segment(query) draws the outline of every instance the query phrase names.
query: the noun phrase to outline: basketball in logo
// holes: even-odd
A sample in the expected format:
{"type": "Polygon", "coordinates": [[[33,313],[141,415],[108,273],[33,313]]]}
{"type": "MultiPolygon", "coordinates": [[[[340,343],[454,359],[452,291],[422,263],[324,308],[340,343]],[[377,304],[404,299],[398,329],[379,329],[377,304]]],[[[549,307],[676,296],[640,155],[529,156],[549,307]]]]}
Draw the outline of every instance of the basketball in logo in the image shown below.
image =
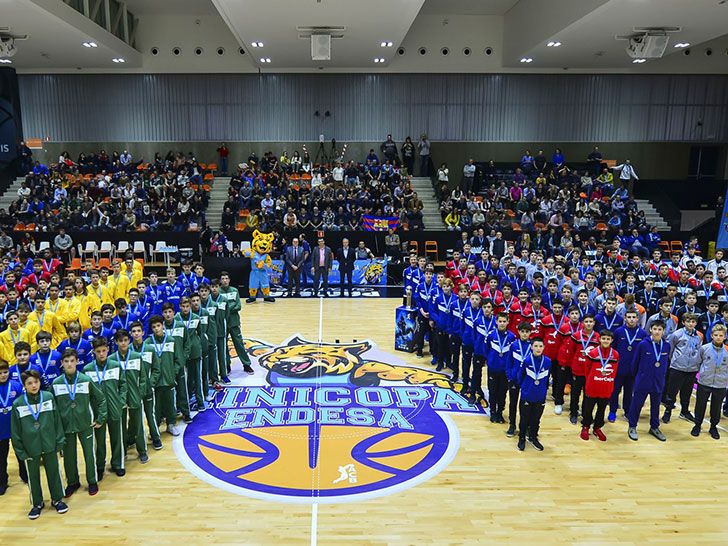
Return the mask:
{"type": "Polygon", "coordinates": [[[229,491],[257,498],[290,502],[347,502],[380,496],[410,487],[431,477],[447,466],[458,449],[459,435],[447,412],[480,413],[482,408],[468,406],[463,397],[456,393],[445,375],[398,364],[394,357],[380,351],[370,342],[347,344],[316,344],[295,336],[282,345],[273,346],[257,341],[246,342],[256,374],[252,378],[257,384],[227,385],[216,397],[211,410],[198,415],[175,442],[175,450],[185,466],[200,478],[229,491]]]}

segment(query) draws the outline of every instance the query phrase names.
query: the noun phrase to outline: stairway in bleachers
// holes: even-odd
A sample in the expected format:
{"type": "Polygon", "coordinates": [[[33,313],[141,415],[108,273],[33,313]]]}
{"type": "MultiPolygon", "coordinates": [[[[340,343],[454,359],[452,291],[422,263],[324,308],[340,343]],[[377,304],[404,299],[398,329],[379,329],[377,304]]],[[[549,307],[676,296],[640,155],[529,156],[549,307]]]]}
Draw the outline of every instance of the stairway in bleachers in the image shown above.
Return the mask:
{"type": "Polygon", "coordinates": [[[206,213],[206,219],[210,227],[214,231],[220,229],[221,225],[221,219],[224,203],[227,201],[230,182],[230,176],[216,177],[212,182],[209,202],[206,213]]]}
{"type": "Polygon", "coordinates": [[[444,229],[444,223],[441,216],[438,203],[434,191],[431,179],[427,177],[411,177],[411,184],[414,191],[418,194],[418,198],[422,201],[424,206],[423,211],[423,221],[425,230],[440,230],[444,229]]]}

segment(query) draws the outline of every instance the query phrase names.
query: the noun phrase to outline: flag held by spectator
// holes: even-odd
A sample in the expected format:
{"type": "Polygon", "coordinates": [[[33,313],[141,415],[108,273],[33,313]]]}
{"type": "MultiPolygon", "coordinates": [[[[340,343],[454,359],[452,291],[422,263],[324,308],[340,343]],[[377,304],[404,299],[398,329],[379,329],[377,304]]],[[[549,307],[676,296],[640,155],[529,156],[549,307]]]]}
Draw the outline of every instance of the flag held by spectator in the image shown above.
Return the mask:
{"type": "Polygon", "coordinates": [[[364,215],[362,218],[362,225],[363,229],[371,231],[386,231],[391,228],[396,230],[399,223],[399,217],[381,217],[369,215],[364,215]]]}

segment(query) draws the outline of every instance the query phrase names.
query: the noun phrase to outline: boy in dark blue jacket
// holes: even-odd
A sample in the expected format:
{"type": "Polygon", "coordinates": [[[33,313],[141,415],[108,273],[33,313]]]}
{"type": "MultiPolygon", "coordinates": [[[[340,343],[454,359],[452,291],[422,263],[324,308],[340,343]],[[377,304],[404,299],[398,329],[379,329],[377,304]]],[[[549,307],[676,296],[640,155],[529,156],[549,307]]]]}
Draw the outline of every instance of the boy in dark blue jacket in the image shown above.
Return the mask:
{"type": "Polygon", "coordinates": [[[469,299],[469,304],[463,312],[463,324],[461,337],[462,341],[462,386],[461,394],[465,395],[469,392],[470,386],[470,372],[476,339],[475,323],[479,321],[482,314],[480,307],[481,301],[481,295],[477,292],[471,292],[469,299]]]}
{"type": "Polygon", "coordinates": [[[432,302],[430,313],[430,326],[436,331],[437,339],[437,371],[441,371],[446,366],[448,362],[450,346],[449,336],[451,319],[450,310],[453,300],[458,298],[452,293],[453,285],[451,279],[443,279],[440,289],[432,302]]]}
{"type": "Polygon", "coordinates": [[[534,337],[531,342],[531,354],[525,358],[518,374],[518,380],[521,390],[519,436],[517,447],[520,452],[524,450],[527,436],[530,444],[540,452],[544,449],[538,438],[540,420],[544,409],[551,363],[550,359],[543,355],[545,345],[542,337],[534,337]]]}
{"type": "MultiPolygon", "coordinates": [[[[7,460],[10,445],[11,433],[11,413],[14,400],[23,394],[23,389],[21,381],[11,380],[8,363],[4,360],[0,360],[0,496],[6,492],[8,485],[7,460]]],[[[19,474],[23,482],[27,483],[28,479],[25,463],[17,455],[19,474]]]]}
{"type": "Polygon", "coordinates": [[[422,359],[424,346],[425,334],[431,333],[429,341],[430,343],[430,351],[432,355],[436,355],[436,342],[435,335],[430,332],[429,315],[431,299],[436,289],[436,284],[433,280],[433,271],[428,269],[425,273],[424,279],[417,287],[414,292],[414,304],[418,308],[417,319],[418,328],[415,333],[415,340],[416,356],[422,359]]]}
{"type": "MultiPolygon", "coordinates": [[[[469,405],[474,405],[476,402],[476,396],[480,396],[483,400],[485,397],[482,387],[482,374],[487,358],[487,337],[492,330],[495,329],[495,318],[493,315],[493,302],[489,299],[481,299],[481,313],[478,318],[474,323],[475,337],[474,335],[473,364],[470,389],[469,405]]],[[[494,422],[493,418],[492,407],[491,410],[491,421],[494,422]]]]}
{"type": "Polygon", "coordinates": [[[458,379],[460,370],[460,356],[462,340],[463,316],[464,311],[469,304],[468,297],[468,287],[461,283],[458,287],[458,292],[457,297],[453,299],[450,308],[450,367],[454,372],[452,379],[454,384],[458,379]]]}
{"type": "Polygon", "coordinates": [[[616,412],[619,405],[619,395],[623,389],[622,407],[626,418],[630,408],[633,392],[636,369],[637,346],[648,336],[646,332],[638,326],[639,316],[637,309],[630,309],[625,314],[625,325],[617,328],[614,334],[613,347],[619,355],[619,361],[609,408],[608,421],[612,423],[616,421],[616,412]]]}
{"type": "Polygon", "coordinates": [[[511,347],[516,338],[508,329],[508,317],[506,313],[499,313],[496,317],[496,328],[490,331],[486,339],[486,355],[488,363],[488,378],[489,402],[491,417],[491,422],[504,423],[503,413],[508,382],[508,374],[511,347]]]}
{"type": "Polygon", "coordinates": [[[507,355],[506,370],[506,374],[508,382],[509,406],[509,427],[505,434],[509,437],[513,437],[516,431],[518,402],[520,394],[519,373],[524,360],[531,354],[531,343],[530,338],[532,331],[531,323],[523,322],[517,326],[518,338],[510,332],[511,338],[511,344],[507,355]]]}

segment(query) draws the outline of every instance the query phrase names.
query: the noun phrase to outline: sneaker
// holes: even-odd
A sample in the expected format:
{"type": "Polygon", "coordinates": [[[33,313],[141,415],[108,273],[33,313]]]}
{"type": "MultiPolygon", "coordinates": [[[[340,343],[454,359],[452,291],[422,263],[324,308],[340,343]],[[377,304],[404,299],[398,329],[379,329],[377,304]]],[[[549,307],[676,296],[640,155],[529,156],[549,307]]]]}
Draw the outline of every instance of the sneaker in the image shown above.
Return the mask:
{"type": "Polygon", "coordinates": [[[517,449],[520,451],[524,451],[526,443],[524,438],[519,438],[517,445],[517,449]]]}
{"type": "Polygon", "coordinates": [[[628,436],[631,440],[636,441],[638,440],[638,436],[637,429],[636,427],[629,427],[628,430],[628,436]]]}
{"type": "Polygon", "coordinates": [[[264,302],[273,303],[275,302],[275,299],[272,297],[265,297],[263,298],[264,302]]]}
{"type": "Polygon", "coordinates": [[[224,376],[222,379],[222,382],[226,384],[230,384],[231,382],[231,381],[228,376],[224,376]]]}
{"type": "Polygon", "coordinates": [[[206,398],[207,403],[208,402],[213,402],[215,398],[216,394],[214,390],[209,392],[206,398]]]}
{"type": "Polygon", "coordinates": [[[711,427],[709,431],[710,434],[713,439],[718,440],[720,439],[720,435],[716,427],[711,427]]]}
{"type": "Polygon", "coordinates": [[[145,464],[149,462],[149,458],[147,454],[148,453],[144,453],[139,455],[139,460],[141,464],[145,464]]]}
{"type": "Polygon", "coordinates": [[[32,520],[38,519],[44,506],[44,503],[39,506],[33,506],[28,515],[28,518],[32,520]]]}
{"type": "Polygon", "coordinates": [[[187,416],[184,416],[183,421],[185,424],[189,424],[193,422],[193,418],[189,415],[185,415],[187,416]]]}
{"type": "Polygon", "coordinates": [[[61,500],[58,500],[60,501],[52,502],[52,506],[56,509],[57,514],[62,514],[66,513],[69,509],[67,505],[61,500]]]}
{"type": "Polygon", "coordinates": [[[163,448],[163,444],[161,440],[162,439],[158,439],[153,441],[153,446],[155,450],[160,450],[163,448]]]}
{"type": "Polygon", "coordinates": [[[115,474],[119,477],[121,477],[125,476],[126,472],[125,469],[116,469],[114,470],[115,474]]]}
{"type": "Polygon", "coordinates": [[[510,438],[514,436],[515,434],[515,430],[516,430],[514,425],[510,425],[505,434],[506,434],[506,436],[510,438]]]}
{"type": "Polygon", "coordinates": [[[243,368],[245,372],[249,374],[253,374],[255,373],[253,369],[250,365],[245,365],[243,368]]]}
{"type": "Polygon", "coordinates": [[[416,353],[416,358],[420,359],[423,358],[423,354],[418,353],[417,355],[416,353]]]}
{"type": "Polygon", "coordinates": [[[95,484],[89,484],[89,486],[88,491],[90,496],[93,496],[97,494],[99,490],[98,483],[93,483],[95,484]]]}
{"type": "Polygon", "coordinates": [[[223,387],[221,381],[215,381],[213,384],[213,388],[216,390],[221,390],[223,387]]]}
{"type": "Polygon", "coordinates": [[[170,435],[175,436],[175,437],[180,435],[179,431],[175,425],[168,425],[167,427],[167,431],[170,435]]]}
{"type": "Polygon", "coordinates": [[[535,449],[539,451],[543,451],[544,449],[543,445],[540,443],[537,437],[532,437],[534,438],[529,438],[528,441],[535,449]]]}
{"type": "Polygon", "coordinates": [[[671,416],[671,411],[670,409],[666,409],[662,417],[662,422],[666,424],[670,422],[671,416]]]}
{"type": "Polygon", "coordinates": [[[661,441],[666,441],[666,438],[659,428],[650,428],[649,433],[661,441]]]}
{"type": "MultiPolygon", "coordinates": [[[[473,391],[468,398],[468,403],[470,406],[474,406],[476,402],[476,395],[473,391]]],[[[492,421],[492,416],[491,419],[492,421]]]]}
{"type": "Polygon", "coordinates": [[[578,421],[578,415],[570,415],[570,422],[572,425],[576,425],[578,421]]]}
{"type": "Polygon", "coordinates": [[[72,484],[68,485],[65,489],[64,496],[66,498],[70,498],[80,487],[80,483],[75,483],[77,484],[72,484]]]}
{"type": "Polygon", "coordinates": [[[4,495],[6,493],[8,486],[7,484],[0,484],[0,496],[4,495]]]}
{"type": "Polygon", "coordinates": [[[700,435],[701,429],[700,425],[699,424],[695,424],[690,433],[693,437],[697,437],[700,435]]]}
{"type": "Polygon", "coordinates": [[[431,365],[435,365],[437,361],[437,360],[436,356],[432,356],[431,361],[431,365]]]}
{"type": "Polygon", "coordinates": [[[608,417],[608,422],[613,423],[616,421],[616,413],[614,412],[609,412],[608,417]]]}
{"type": "Polygon", "coordinates": [[[605,435],[601,429],[602,428],[594,428],[593,433],[600,441],[606,441],[607,439],[606,435],[605,435]]]}
{"type": "Polygon", "coordinates": [[[205,410],[209,408],[208,407],[205,401],[203,400],[201,404],[198,404],[197,409],[197,411],[201,413],[202,412],[207,411],[205,410]]]}
{"type": "Polygon", "coordinates": [[[557,415],[561,415],[563,411],[563,406],[561,405],[555,405],[554,410],[554,414],[557,415]]]}
{"type": "Polygon", "coordinates": [[[436,371],[439,372],[443,370],[444,366],[442,363],[439,363],[436,368],[436,371]]]}
{"type": "Polygon", "coordinates": [[[695,418],[693,414],[689,411],[681,411],[679,415],[679,418],[685,420],[689,422],[694,422],[695,418]]]}
{"type": "Polygon", "coordinates": [[[256,298],[249,297],[244,301],[249,304],[251,303],[255,303],[256,299],[256,298]]]}
{"type": "Polygon", "coordinates": [[[581,439],[587,441],[589,440],[589,427],[583,425],[581,431],[580,435],[581,439]]]}

